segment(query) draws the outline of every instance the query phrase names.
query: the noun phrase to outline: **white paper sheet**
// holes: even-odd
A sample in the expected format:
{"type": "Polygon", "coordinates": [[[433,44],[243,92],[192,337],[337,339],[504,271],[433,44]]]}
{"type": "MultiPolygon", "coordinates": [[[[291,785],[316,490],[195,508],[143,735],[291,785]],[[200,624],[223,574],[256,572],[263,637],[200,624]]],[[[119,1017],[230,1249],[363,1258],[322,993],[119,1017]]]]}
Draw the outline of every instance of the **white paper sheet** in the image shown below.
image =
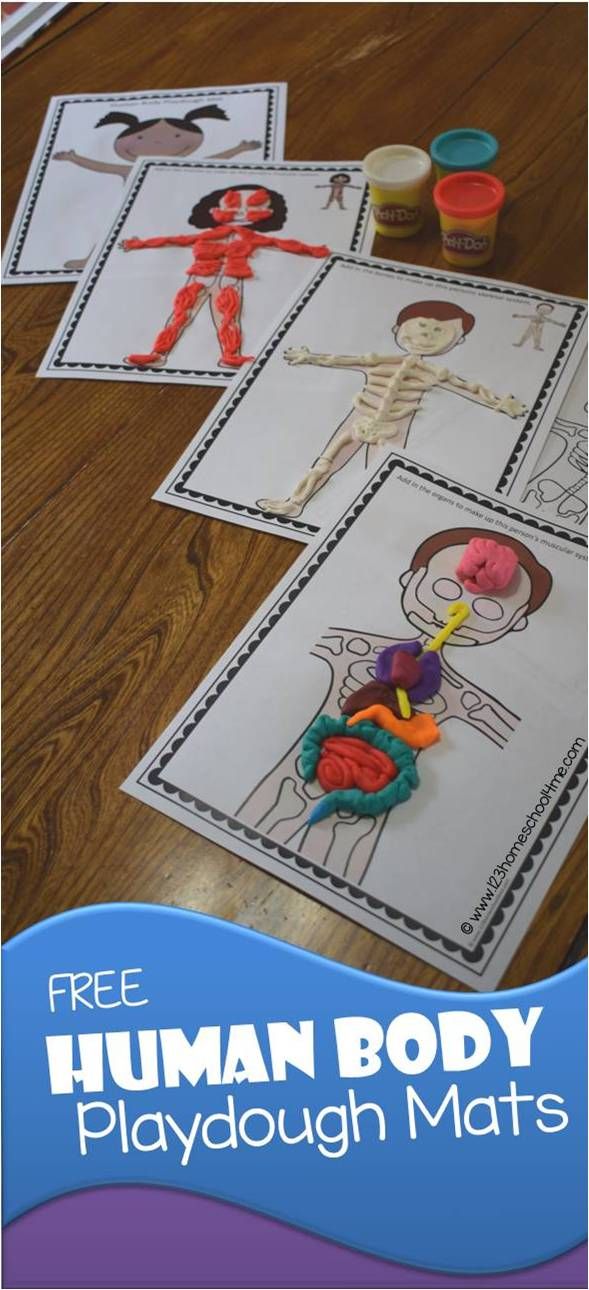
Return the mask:
{"type": "Polygon", "coordinates": [[[521,493],[521,502],[545,519],[587,532],[587,473],[588,469],[587,358],[586,352],[570,389],[554,421],[543,448],[521,493]]]}
{"type": "Polygon", "coordinates": [[[287,89],[285,82],[249,85],[111,94],[62,95],[51,99],[35,152],[5,248],[2,267],[3,281],[8,284],[53,281],[74,281],[80,278],[89,257],[120,202],[126,177],[115,170],[133,166],[133,156],[175,155],[188,156],[200,161],[247,143],[257,145],[239,153],[247,162],[279,159],[283,156],[287,89]],[[182,123],[187,114],[213,106],[226,114],[227,119],[198,117],[186,128],[182,123]],[[138,118],[137,128],[125,122],[98,124],[107,116],[120,114],[138,118]],[[169,119],[173,124],[160,133],[161,119],[169,119]]]}
{"type": "Polygon", "coordinates": [[[583,822],[586,759],[583,650],[586,543],[580,534],[562,539],[554,527],[500,501],[460,487],[393,455],[327,535],[303,554],[125,783],[126,791],[477,989],[496,987],[583,822]],[[432,636],[431,617],[443,622],[450,600],[466,599],[472,613],[460,634],[444,645],[442,689],[428,707],[441,722],[442,741],[418,754],[419,786],[410,799],[384,815],[366,818],[343,811],[309,827],[309,810],[323,794],[317,782],[303,784],[299,756],[302,733],[321,711],[338,717],[345,698],[373,677],[376,653],[389,643],[432,636]],[[473,530],[524,544],[514,582],[503,595],[474,596],[456,583],[455,567],[473,530]]]}
{"type": "MultiPolygon", "coordinates": [[[[195,248],[187,244],[123,251],[121,242],[133,238],[197,235],[203,232],[202,214],[196,226],[188,222],[195,207],[223,189],[264,188],[270,195],[278,216],[260,224],[258,233],[271,238],[302,241],[308,247],[362,248],[370,237],[368,188],[359,163],[280,162],[262,165],[223,163],[198,164],[175,162],[143,162],[102,244],[70,302],[48,350],[39,374],[43,376],[225,385],[235,378],[235,372],[222,365],[222,346],[211,311],[215,296],[202,295],[195,313],[160,366],[150,361],[142,368],[128,356],[150,354],[156,336],[169,320],[176,291],[199,281],[215,290],[215,278],[194,264],[195,248]],[[340,192],[336,177],[344,173],[349,180],[340,192]],[[333,200],[334,186],[342,203],[333,200]]],[[[261,244],[250,258],[251,277],[237,280],[243,283],[242,353],[255,355],[271,321],[296,291],[309,281],[319,261],[314,255],[261,244]]],[[[204,229],[205,234],[218,232],[218,225],[204,229]]],[[[219,283],[234,281],[229,272],[219,283]]]]}
{"type": "Polygon", "coordinates": [[[511,495],[520,477],[526,478],[571,381],[585,345],[586,309],[584,302],[543,294],[521,286],[349,255],[337,255],[319,268],[311,285],[301,292],[269,334],[256,363],[219,403],[155,495],[158,500],[306,542],[330,528],[351,498],[381,465],[389,451],[403,451],[414,460],[475,488],[511,495]],[[423,391],[408,390],[418,404],[415,416],[394,424],[395,437],[369,448],[357,440],[354,453],[303,506],[282,514],[268,511],[267,501],[286,500],[356,406],[357,417],[367,410],[357,404],[365,383],[361,360],[356,366],[289,365],[287,351],[305,348],[320,355],[390,356],[391,365],[409,357],[395,324],[401,311],[409,307],[430,315],[437,307],[463,310],[468,317],[459,321],[447,347],[436,354],[435,345],[449,341],[445,333],[423,357],[442,374],[440,382],[423,391]],[[554,321],[546,325],[542,350],[517,346],[523,329],[518,315],[533,312],[539,304],[551,311],[554,321]],[[476,401],[477,395],[451,385],[456,378],[474,385],[480,383],[490,395],[512,395],[529,410],[515,417],[476,401]]]}

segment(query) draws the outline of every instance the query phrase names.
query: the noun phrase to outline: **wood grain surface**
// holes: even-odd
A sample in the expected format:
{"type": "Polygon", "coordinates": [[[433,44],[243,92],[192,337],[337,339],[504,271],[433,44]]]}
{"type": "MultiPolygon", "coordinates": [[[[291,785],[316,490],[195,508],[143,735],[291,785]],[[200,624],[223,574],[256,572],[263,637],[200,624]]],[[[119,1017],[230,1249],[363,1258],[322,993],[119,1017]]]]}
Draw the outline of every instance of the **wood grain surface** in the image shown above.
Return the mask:
{"type": "MultiPolygon", "coordinates": [[[[49,915],[84,904],[120,900],[156,902],[202,910],[272,934],[362,969],[428,986],[457,988],[452,979],[119,792],[119,784],[300,552],[296,544],[154,504],[149,498],[218,398],[214,390],[119,383],[35,380],[35,372],[71,293],[69,285],[30,286],[4,291],[4,933],[6,937],[49,915]]],[[[286,157],[297,159],[360,158],[380,143],[402,140],[426,146],[438,131],[463,123],[486,127],[499,137],[508,199],[491,274],[547,290],[586,296],[585,64],[586,10],[584,3],[76,4],[4,65],[4,222],[11,221],[50,95],[273,80],[289,81],[286,157]]],[[[584,955],[585,844],[578,840],[502,983],[509,987],[549,975],[584,955]]],[[[394,244],[396,258],[428,265],[442,265],[434,214],[421,238],[394,244]]],[[[376,240],[374,254],[390,255],[388,243],[376,240]]]]}

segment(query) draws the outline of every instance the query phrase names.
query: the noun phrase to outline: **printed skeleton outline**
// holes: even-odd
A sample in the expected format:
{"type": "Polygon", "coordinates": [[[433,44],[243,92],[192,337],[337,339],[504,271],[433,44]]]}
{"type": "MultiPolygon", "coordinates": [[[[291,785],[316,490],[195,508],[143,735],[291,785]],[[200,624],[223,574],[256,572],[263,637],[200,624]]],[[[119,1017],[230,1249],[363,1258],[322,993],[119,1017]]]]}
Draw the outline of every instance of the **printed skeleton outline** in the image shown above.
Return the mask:
{"type": "Polygon", "coordinates": [[[587,518],[588,436],[587,426],[556,417],[541,458],[551,458],[529,479],[521,502],[531,501],[549,517],[561,520],[572,519],[575,524],[583,525],[587,518]]]}
{"type": "Polygon", "coordinates": [[[293,238],[278,238],[258,231],[260,224],[268,229],[281,229],[287,219],[287,207],[284,197],[277,191],[243,183],[206,194],[193,209],[188,221],[201,231],[194,234],[125,239],[118,245],[125,251],[166,247],[192,247],[194,261],[186,271],[188,282],[175,294],[171,313],[156,338],[150,353],[133,353],[122,360],[127,366],[157,369],[165,368],[169,352],[208,300],[221,349],[219,367],[237,368],[250,361],[252,356],[243,355],[241,324],[244,279],[254,277],[250,260],[257,250],[266,248],[294,254],[323,258],[330,254],[328,247],[310,245],[293,238]]]}
{"type": "Polygon", "coordinates": [[[524,330],[519,340],[512,342],[513,347],[522,348],[528,340],[532,340],[534,350],[543,351],[542,341],[545,324],[555,325],[561,328],[566,328],[566,324],[550,317],[546,311],[553,311],[554,305],[549,302],[544,302],[537,305],[533,314],[526,314],[514,313],[511,317],[527,321],[528,325],[524,330]]]}
{"type": "MultiPolygon", "coordinates": [[[[430,713],[440,723],[459,719],[503,750],[519,724],[520,718],[488,692],[461,675],[448,660],[448,650],[487,644],[526,627],[529,615],[539,608],[550,593],[553,578],[522,542],[491,529],[450,529],[430,536],[416,549],[407,572],[401,575],[401,607],[406,618],[424,642],[434,636],[444,621],[448,604],[460,598],[468,602],[472,614],[440,652],[443,684],[432,700],[416,705],[416,710],[430,713]],[[497,597],[472,595],[456,582],[454,571],[471,536],[491,538],[511,544],[521,558],[513,584],[497,597]]],[[[390,812],[374,817],[339,811],[315,826],[306,824],[311,808],[324,793],[317,782],[304,782],[300,769],[301,734],[281,759],[258,783],[238,809],[237,817],[278,843],[289,847],[334,873],[360,885],[364,880],[390,812]]],[[[306,725],[322,712],[338,717],[348,696],[373,679],[377,653],[398,639],[373,632],[333,627],[312,648],[311,655],[326,662],[330,675],[326,697],[306,725]]]]}
{"type": "Polygon", "coordinates": [[[389,445],[401,450],[406,446],[416,414],[421,410],[423,397],[430,389],[441,388],[512,418],[523,416],[527,411],[525,405],[511,395],[500,396],[478,382],[470,382],[426,361],[426,356],[445,354],[462,342],[475,325],[475,317],[459,307],[440,301],[420,301],[401,309],[392,330],[397,344],[408,356],[368,354],[354,355],[314,354],[304,347],[287,349],[283,356],[290,365],[310,364],[323,367],[360,370],[364,377],[364,388],[354,397],[352,409],[338,426],[319,456],[286,499],[260,498],[256,504],[265,512],[294,518],[299,516],[311,498],[365,446],[367,464],[376,448],[389,445]]]}

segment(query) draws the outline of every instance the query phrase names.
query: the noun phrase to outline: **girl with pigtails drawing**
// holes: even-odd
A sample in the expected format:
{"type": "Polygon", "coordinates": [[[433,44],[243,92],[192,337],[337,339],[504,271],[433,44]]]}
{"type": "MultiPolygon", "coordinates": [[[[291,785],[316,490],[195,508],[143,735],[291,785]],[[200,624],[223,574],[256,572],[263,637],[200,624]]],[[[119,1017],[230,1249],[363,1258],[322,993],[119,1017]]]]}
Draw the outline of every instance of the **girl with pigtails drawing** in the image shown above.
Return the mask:
{"type": "MultiPolygon", "coordinates": [[[[53,160],[70,162],[84,168],[103,173],[118,175],[125,181],[130,172],[134,161],[140,157],[170,156],[177,157],[188,156],[200,148],[204,140],[203,130],[195,122],[200,119],[228,120],[226,112],[214,104],[188,111],[183,118],[155,118],[141,121],[134,115],[120,111],[109,112],[96,123],[96,128],[118,124],[126,126],[114,141],[114,150],[127,164],[110,163],[79,155],[74,149],[53,153],[53,160]]],[[[213,155],[210,159],[230,159],[244,152],[254,150],[262,146],[259,140],[242,140],[238,145],[213,155]]]]}
{"type": "MultiPolygon", "coordinates": [[[[189,110],[183,118],[154,118],[141,121],[135,115],[121,111],[109,112],[97,122],[95,128],[113,125],[121,125],[125,127],[114,140],[114,151],[126,164],[98,160],[80,155],[73,149],[55,152],[52,159],[61,162],[65,161],[92,171],[120,176],[124,182],[130,173],[135,160],[142,157],[185,157],[195,152],[202,146],[204,139],[203,129],[196,123],[198,119],[228,120],[226,112],[215,104],[189,110]]],[[[262,146],[259,140],[242,140],[239,144],[211,156],[208,160],[228,160],[244,152],[255,150],[262,146]]],[[[83,269],[89,257],[82,259],[72,259],[65,262],[64,268],[69,271],[83,269]]]]}

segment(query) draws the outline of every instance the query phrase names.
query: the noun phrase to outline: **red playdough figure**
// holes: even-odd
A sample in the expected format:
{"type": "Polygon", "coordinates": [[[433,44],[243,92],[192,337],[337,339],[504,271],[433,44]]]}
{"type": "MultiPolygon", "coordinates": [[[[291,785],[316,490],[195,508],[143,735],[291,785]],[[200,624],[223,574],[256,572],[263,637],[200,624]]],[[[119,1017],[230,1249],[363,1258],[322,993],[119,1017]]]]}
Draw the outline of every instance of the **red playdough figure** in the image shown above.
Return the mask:
{"type": "Polygon", "coordinates": [[[169,246],[192,246],[194,259],[187,271],[188,282],[175,295],[171,315],[157,336],[149,353],[128,355],[124,360],[127,366],[146,368],[163,368],[171,351],[196,314],[208,300],[221,351],[219,367],[238,368],[252,358],[242,353],[241,317],[244,279],[255,276],[249,260],[258,249],[265,248],[322,258],[330,254],[329,247],[309,245],[295,239],[272,237],[268,231],[282,228],[287,212],[285,200],[279,193],[250,185],[243,185],[208,194],[193,210],[188,222],[205,231],[194,234],[126,239],[119,244],[124,251],[169,246]],[[261,225],[267,232],[258,232],[261,225]]]}

